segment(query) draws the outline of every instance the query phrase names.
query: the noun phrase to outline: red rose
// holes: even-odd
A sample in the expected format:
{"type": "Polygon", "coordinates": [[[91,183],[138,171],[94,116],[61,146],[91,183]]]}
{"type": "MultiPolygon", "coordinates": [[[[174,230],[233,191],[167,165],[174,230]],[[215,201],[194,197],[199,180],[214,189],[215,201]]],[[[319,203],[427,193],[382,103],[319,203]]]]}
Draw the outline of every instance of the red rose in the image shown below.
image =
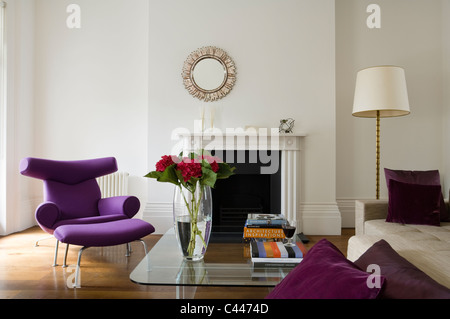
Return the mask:
{"type": "Polygon", "coordinates": [[[202,172],[201,165],[198,161],[194,159],[184,158],[181,162],[177,164],[177,170],[179,170],[183,177],[185,183],[193,177],[195,178],[199,178],[202,176],[202,172]]]}
{"type": "Polygon", "coordinates": [[[211,163],[210,162],[211,168],[216,174],[219,170],[219,166],[218,163],[214,161],[215,162],[211,163]]]}
{"type": "Polygon", "coordinates": [[[212,156],[202,155],[201,158],[207,161],[210,165],[213,171],[216,173],[219,171],[219,167],[218,162],[221,162],[221,159],[217,157],[212,156]]]}
{"type": "Polygon", "coordinates": [[[175,164],[172,157],[173,156],[165,155],[161,157],[162,159],[156,163],[156,171],[162,172],[169,166],[175,164]]]}

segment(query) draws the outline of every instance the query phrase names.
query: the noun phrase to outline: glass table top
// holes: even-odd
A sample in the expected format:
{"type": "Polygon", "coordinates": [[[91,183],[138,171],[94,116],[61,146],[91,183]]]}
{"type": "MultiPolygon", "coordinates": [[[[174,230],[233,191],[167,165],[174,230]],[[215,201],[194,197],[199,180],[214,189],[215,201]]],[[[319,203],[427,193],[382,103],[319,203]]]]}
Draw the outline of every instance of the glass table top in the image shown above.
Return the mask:
{"type": "Polygon", "coordinates": [[[164,234],[161,238],[131,273],[129,278],[135,283],[147,285],[203,286],[218,286],[275,287],[294,267],[270,266],[254,265],[250,258],[249,243],[210,243],[205,256],[203,260],[194,262],[184,260],[180,253],[173,228],[164,234]]]}

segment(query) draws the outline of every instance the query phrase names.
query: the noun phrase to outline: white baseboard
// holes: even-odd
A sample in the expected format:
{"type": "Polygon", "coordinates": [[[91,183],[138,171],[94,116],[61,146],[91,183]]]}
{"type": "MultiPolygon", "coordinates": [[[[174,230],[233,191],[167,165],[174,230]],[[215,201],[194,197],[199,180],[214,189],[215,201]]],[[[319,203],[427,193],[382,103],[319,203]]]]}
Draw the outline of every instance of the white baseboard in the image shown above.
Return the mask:
{"type": "Polygon", "coordinates": [[[144,209],[142,219],[152,224],[155,228],[154,234],[163,234],[173,226],[173,221],[172,204],[171,202],[167,203],[151,203],[147,202],[144,209]]]}
{"type": "Polygon", "coordinates": [[[337,203],[301,203],[301,209],[302,222],[301,229],[305,235],[340,235],[342,226],[341,215],[337,203]]]}
{"type": "Polygon", "coordinates": [[[342,221],[342,228],[354,228],[355,226],[355,201],[358,200],[367,200],[370,198],[338,198],[337,201],[338,206],[341,213],[342,221]]]}
{"type": "Polygon", "coordinates": [[[342,222],[342,228],[354,228],[355,226],[355,199],[337,199],[337,203],[341,214],[342,222]]]}

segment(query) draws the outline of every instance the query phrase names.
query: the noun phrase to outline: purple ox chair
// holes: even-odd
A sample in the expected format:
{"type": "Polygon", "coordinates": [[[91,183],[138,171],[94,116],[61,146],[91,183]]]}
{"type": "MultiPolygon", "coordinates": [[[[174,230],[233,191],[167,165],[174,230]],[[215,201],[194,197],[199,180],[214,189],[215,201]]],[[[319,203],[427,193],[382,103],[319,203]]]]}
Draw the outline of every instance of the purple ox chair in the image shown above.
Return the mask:
{"type": "Polygon", "coordinates": [[[154,226],[142,220],[132,218],[138,211],[140,207],[140,200],[134,196],[118,196],[106,198],[101,198],[101,191],[95,178],[113,173],[118,170],[116,159],[112,157],[74,161],[60,161],[28,157],[21,160],[20,165],[20,174],[43,180],[44,194],[44,202],[37,207],[35,214],[36,219],[40,227],[46,232],[56,237],[56,246],[53,266],[56,266],[59,241],[66,242],[66,248],[63,267],[66,267],[66,261],[69,244],[85,246],[79,251],[77,274],[83,249],[94,246],[109,246],[127,243],[127,257],[130,252],[129,242],[139,240],[144,244],[145,253],[147,252],[146,245],[140,238],[154,232],[154,226]]]}

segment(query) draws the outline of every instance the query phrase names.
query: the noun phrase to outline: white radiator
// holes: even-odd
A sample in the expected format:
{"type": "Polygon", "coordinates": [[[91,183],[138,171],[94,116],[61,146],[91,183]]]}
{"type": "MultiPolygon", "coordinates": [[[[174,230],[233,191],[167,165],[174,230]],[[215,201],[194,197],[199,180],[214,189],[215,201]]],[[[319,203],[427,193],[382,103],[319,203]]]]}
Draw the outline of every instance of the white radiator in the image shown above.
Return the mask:
{"type": "Polygon", "coordinates": [[[111,174],[107,175],[97,178],[97,181],[101,190],[102,198],[117,196],[123,196],[128,195],[128,181],[129,173],[125,172],[118,172],[111,174]]]}

